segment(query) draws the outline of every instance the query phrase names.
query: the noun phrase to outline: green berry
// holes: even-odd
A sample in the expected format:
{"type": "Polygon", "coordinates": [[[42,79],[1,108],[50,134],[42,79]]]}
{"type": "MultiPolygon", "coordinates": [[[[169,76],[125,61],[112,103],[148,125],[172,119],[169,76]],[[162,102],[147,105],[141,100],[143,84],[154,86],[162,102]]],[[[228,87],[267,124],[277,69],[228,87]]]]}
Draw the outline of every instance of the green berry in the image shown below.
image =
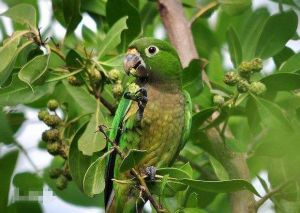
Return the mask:
{"type": "Polygon", "coordinates": [[[237,88],[238,92],[243,93],[247,92],[249,88],[250,85],[249,84],[247,80],[241,79],[243,80],[240,80],[237,84],[237,88]]]}
{"type": "Polygon", "coordinates": [[[108,74],[108,78],[113,81],[116,81],[120,79],[121,75],[120,71],[116,69],[112,69],[108,74]]]}
{"type": "Polygon", "coordinates": [[[66,177],[62,175],[58,177],[56,181],[56,187],[61,190],[65,189],[67,187],[68,183],[68,181],[66,177]]]}
{"type": "Polygon", "coordinates": [[[101,80],[101,73],[96,69],[92,69],[90,72],[91,79],[94,81],[98,81],[101,80]]]}
{"type": "Polygon", "coordinates": [[[79,86],[83,83],[74,76],[69,76],[67,79],[70,85],[75,86],[79,86]]]}
{"type": "Polygon", "coordinates": [[[46,110],[41,110],[40,112],[39,110],[38,116],[39,120],[43,121],[45,118],[45,117],[49,115],[49,112],[46,110]]]}
{"type": "Polygon", "coordinates": [[[67,159],[68,158],[69,150],[69,146],[65,145],[66,144],[61,144],[59,151],[59,154],[62,158],[67,159]]]}
{"type": "Polygon", "coordinates": [[[55,179],[59,177],[62,173],[63,171],[59,168],[53,168],[49,170],[49,174],[50,178],[55,179]]]}
{"type": "Polygon", "coordinates": [[[237,85],[235,84],[238,82],[239,78],[238,74],[235,72],[227,72],[224,77],[224,83],[231,86],[237,85]]]}
{"type": "Polygon", "coordinates": [[[137,83],[132,83],[130,84],[129,84],[128,88],[128,92],[132,93],[133,94],[137,92],[140,88],[139,85],[135,84],[137,83]]]}
{"type": "Polygon", "coordinates": [[[70,182],[72,180],[72,176],[71,176],[69,167],[66,163],[63,170],[63,174],[70,182]]]}
{"type": "Polygon", "coordinates": [[[59,142],[55,142],[53,143],[48,143],[47,145],[47,149],[50,154],[55,155],[59,154],[60,145],[59,142]]]}
{"type": "Polygon", "coordinates": [[[250,85],[249,89],[250,91],[251,92],[257,95],[259,95],[265,92],[266,91],[266,87],[263,83],[259,82],[252,82],[250,85]]]}
{"type": "Polygon", "coordinates": [[[57,100],[53,99],[52,99],[48,101],[47,106],[50,111],[54,111],[58,108],[59,104],[57,100]]]}
{"type": "Polygon", "coordinates": [[[224,104],[225,101],[223,96],[219,95],[214,95],[213,100],[214,103],[218,105],[220,105],[224,104]]]}
{"type": "Polygon", "coordinates": [[[247,61],[244,61],[239,65],[238,70],[240,76],[245,78],[249,78],[252,73],[252,63],[247,61]]]}
{"type": "Polygon", "coordinates": [[[47,130],[43,132],[42,136],[42,140],[46,142],[53,142],[59,140],[60,137],[60,133],[58,129],[49,129],[51,130],[47,130]]]}
{"type": "Polygon", "coordinates": [[[118,98],[122,96],[123,90],[123,86],[120,84],[114,84],[112,90],[114,97],[118,98]]]}
{"type": "Polygon", "coordinates": [[[59,125],[61,122],[61,120],[59,116],[55,115],[49,115],[45,116],[44,120],[43,120],[45,124],[51,127],[55,127],[59,125]]]}
{"type": "Polygon", "coordinates": [[[262,59],[258,58],[256,58],[252,60],[251,63],[252,68],[253,72],[260,72],[262,70],[263,66],[263,64],[262,59]]]}

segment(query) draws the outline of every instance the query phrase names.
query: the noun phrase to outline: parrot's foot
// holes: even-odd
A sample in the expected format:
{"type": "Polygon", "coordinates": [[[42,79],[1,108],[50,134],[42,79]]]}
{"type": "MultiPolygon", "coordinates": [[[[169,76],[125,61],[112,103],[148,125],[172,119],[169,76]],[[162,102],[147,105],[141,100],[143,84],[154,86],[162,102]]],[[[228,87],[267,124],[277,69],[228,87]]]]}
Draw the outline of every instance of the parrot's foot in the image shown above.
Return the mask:
{"type": "Polygon", "coordinates": [[[156,167],[152,166],[148,166],[150,167],[146,167],[145,171],[146,175],[150,178],[150,181],[155,181],[156,169],[156,167]]]}
{"type": "Polygon", "coordinates": [[[133,93],[127,92],[124,94],[124,98],[132,100],[137,102],[139,108],[137,114],[137,121],[141,121],[142,119],[144,110],[148,101],[147,92],[148,91],[144,88],[140,88],[137,92],[133,93]]]}

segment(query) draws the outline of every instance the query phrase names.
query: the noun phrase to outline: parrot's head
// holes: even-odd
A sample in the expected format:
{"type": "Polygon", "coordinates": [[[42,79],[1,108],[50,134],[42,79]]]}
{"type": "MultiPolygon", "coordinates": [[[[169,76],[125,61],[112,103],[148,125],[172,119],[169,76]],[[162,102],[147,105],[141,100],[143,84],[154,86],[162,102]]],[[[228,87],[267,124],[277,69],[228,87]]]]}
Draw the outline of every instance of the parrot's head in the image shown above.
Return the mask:
{"type": "Polygon", "coordinates": [[[146,37],[139,39],[132,42],[129,46],[124,61],[124,68],[126,73],[134,76],[138,78],[142,78],[147,79],[154,81],[177,81],[181,82],[182,74],[182,69],[179,57],[176,51],[168,42],[153,38],[146,37]]]}

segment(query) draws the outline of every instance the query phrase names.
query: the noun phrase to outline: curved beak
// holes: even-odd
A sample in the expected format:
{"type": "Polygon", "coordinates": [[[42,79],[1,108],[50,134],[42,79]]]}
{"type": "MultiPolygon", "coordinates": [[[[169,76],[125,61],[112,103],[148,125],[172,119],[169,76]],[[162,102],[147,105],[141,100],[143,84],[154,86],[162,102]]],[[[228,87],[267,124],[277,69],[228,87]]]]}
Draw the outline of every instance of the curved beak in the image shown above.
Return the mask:
{"type": "Polygon", "coordinates": [[[148,75],[145,65],[145,64],[139,53],[136,49],[133,48],[128,50],[126,56],[125,54],[124,63],[124,69],[125,71],[128,75],[131,74],[136,77],[147,77],[148,75]]]}

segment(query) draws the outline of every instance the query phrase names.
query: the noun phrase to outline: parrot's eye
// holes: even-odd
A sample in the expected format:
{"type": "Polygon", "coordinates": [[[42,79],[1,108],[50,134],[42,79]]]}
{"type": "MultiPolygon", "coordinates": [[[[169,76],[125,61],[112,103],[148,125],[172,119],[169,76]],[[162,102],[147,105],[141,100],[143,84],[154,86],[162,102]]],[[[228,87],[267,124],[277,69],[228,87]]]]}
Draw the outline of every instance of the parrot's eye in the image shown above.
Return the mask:
{"type": "Polygon", "coordinates": [[[145,51],[146,55],[149,57],[150,57],[158,53],[159,49],[155,46],[150,46],[146,48],[145,51]]]}

